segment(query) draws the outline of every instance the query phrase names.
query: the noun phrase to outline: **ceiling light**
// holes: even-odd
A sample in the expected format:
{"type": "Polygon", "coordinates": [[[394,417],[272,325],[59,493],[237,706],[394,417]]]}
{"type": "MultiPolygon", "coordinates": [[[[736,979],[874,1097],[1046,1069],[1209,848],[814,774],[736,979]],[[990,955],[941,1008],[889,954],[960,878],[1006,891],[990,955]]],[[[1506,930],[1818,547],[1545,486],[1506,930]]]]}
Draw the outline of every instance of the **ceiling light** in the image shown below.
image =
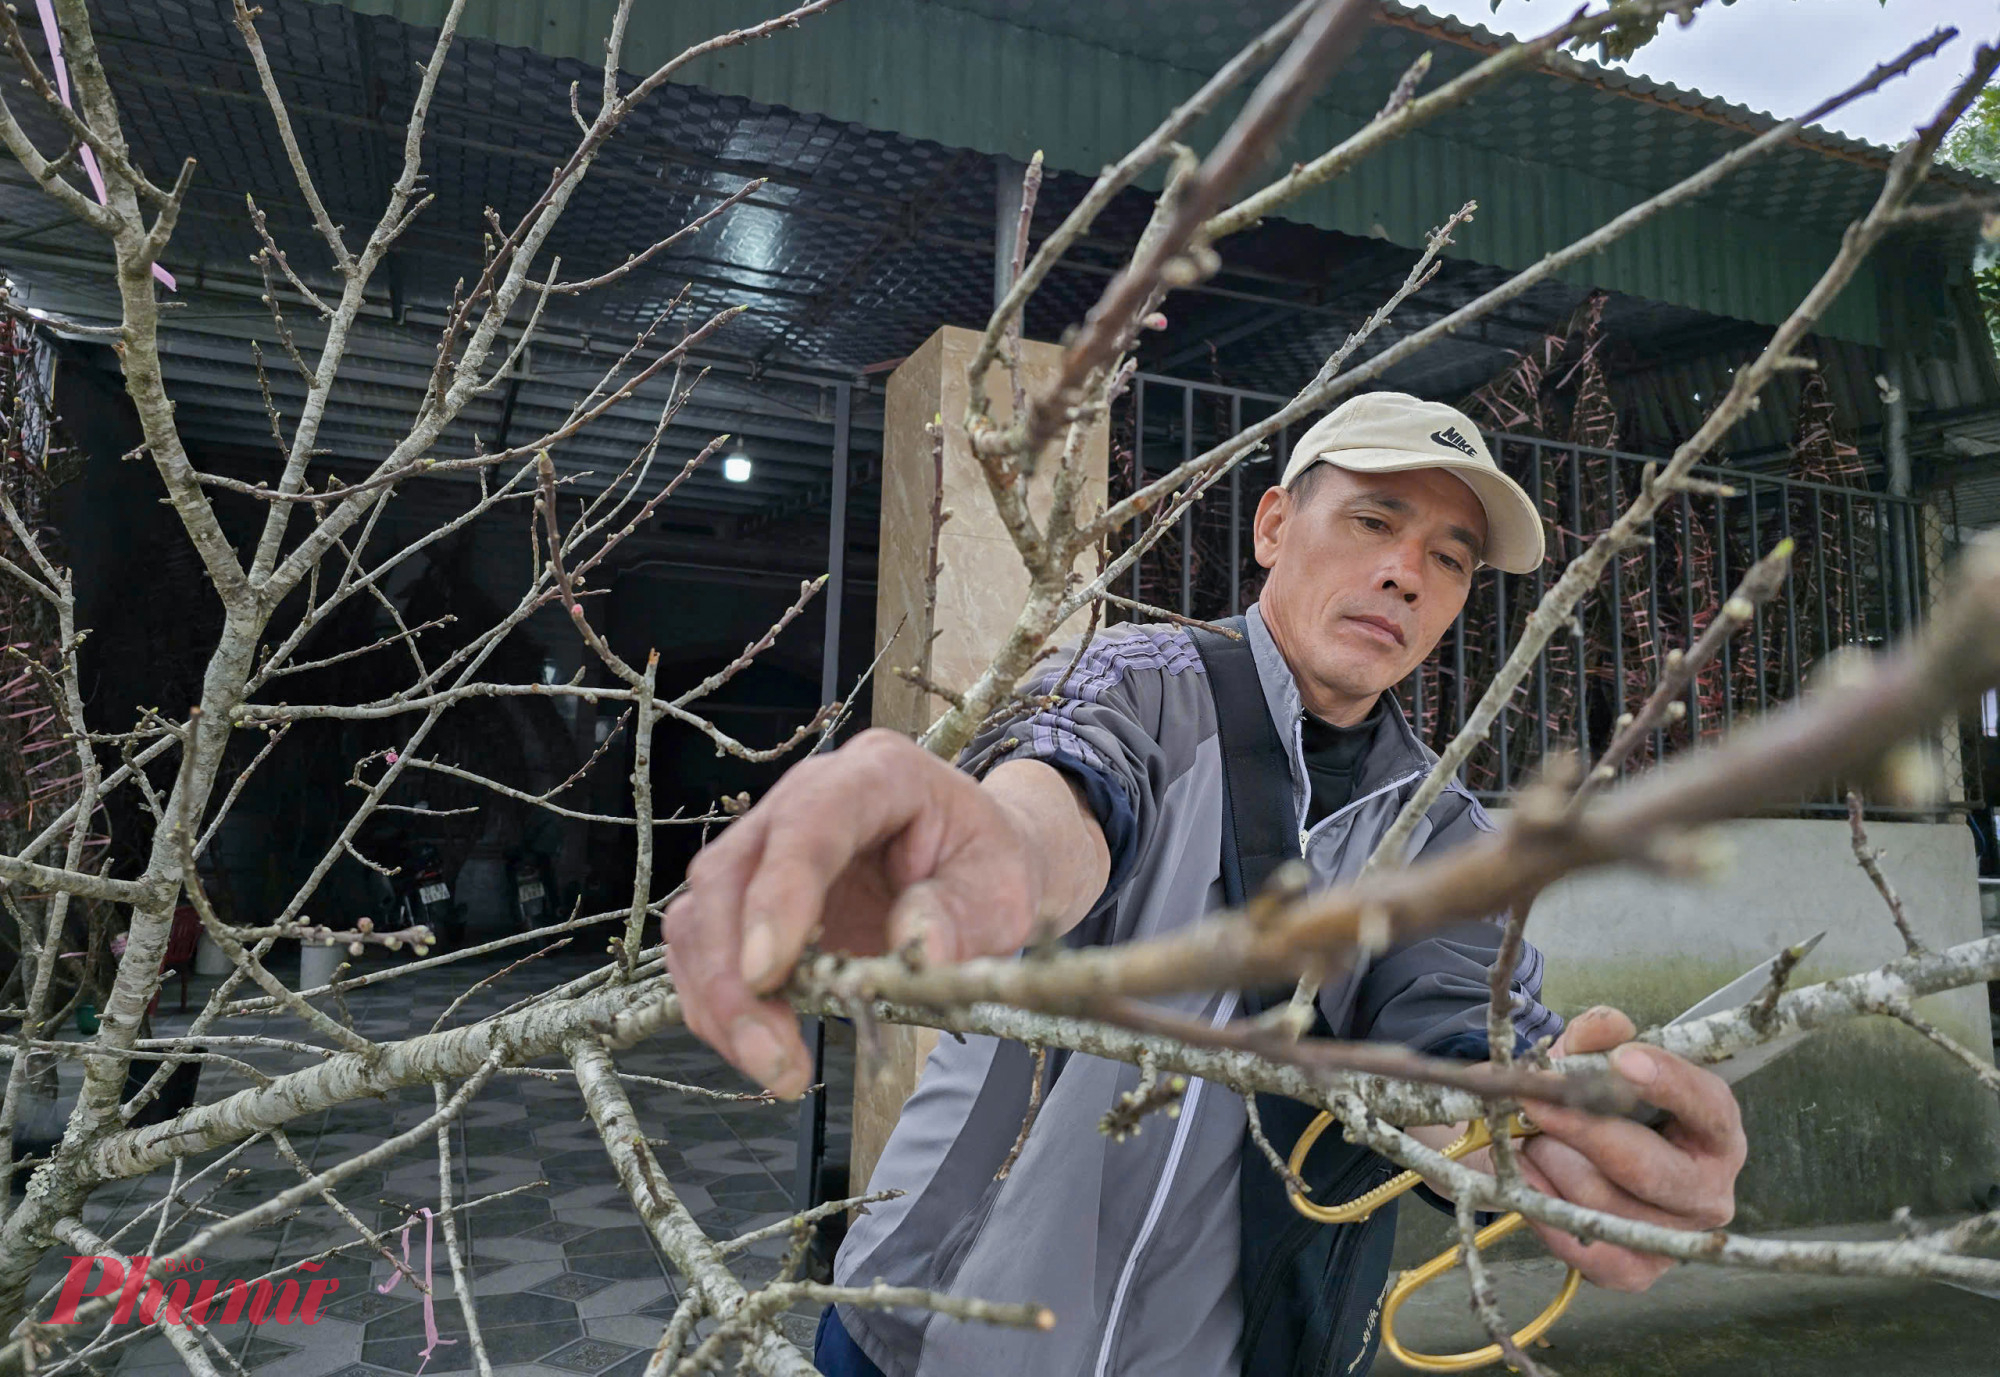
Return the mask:
{"type": "Polygon", "coordinates": [[[748,482],[752,476],[753,468],[752,460],[747,454],[737,453],[725,457],[723,464],[723,476],[728,482],[739,483],[748,482]]]}

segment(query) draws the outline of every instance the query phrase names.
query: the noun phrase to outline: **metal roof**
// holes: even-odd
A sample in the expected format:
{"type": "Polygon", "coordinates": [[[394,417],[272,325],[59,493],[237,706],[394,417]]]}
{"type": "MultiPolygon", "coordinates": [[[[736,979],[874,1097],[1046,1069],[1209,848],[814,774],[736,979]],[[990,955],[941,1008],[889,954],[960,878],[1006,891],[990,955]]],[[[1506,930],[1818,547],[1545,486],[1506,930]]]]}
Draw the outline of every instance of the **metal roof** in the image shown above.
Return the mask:
{"type": "MultiPolygon", "coordinates": [[[[671,301],[682,301],[665,337],[727,302],[751,305],[705,352],[718,367],[666,440],[668,460],[689,454],[722,429],[742,437],[759,466],[752,485],[699,475],[674,504],[768,530],[824,501],[831,444],[831,382],[882,373],[943,323],[979,325],[990,307],[995,168],[991,157],[936,141],[692,84],[660,89],[604,153],[552,245],[569,272],[597,271],[759,175],[770,183],[727,216],[607,293],[554,304],[522,375],[476,402],[438,447],[446,455],[530,434],[566,410],[578,390],[671,301]]],[[[229,16],[231,0],[95,0],[99,43],[140,162],[161,176],[191,150],[201,159],[190,203],[166,258],[181,284],[166,322],[167,368],[184,434],[198,454],[268,464],[270,441],[248,345],[260,339],[282,406],[296,397],[253,268],[242,197],[253,193],[300,270],[324,263],[229,16]]],[[[438,195],[380,278],[321,440],[336,466],[370,463],[404,432],[421,395],[438,324],[456,280],[477,270],[488,205],[509,221],[530,203],[576,138],[567,107],[570,83],[596,84],[588,61],[539,49],[587,46],[595,0],[569,4],[471,2],[469,17],[497,35],[462,39],[439,88],[426,156],[427,188],[438,195]]],[[[1275,392],[1295,388],[1406,271],[1414,253],[1390,239],[1276,220],[1231,242],[1223,275],[1169,303],[1170,329],[1148,340],[1146,366],[1275,392]]],[[[431,34],[342,4],[266,0],[259,25],[320,187],[336,218],[355,230],[371,222],[398,159],[402,123],[431,34]]],[[[0,266],[25,285],[29,303],[94,320],[115,319],[103,248],[8,166],[0,169],[0,266]]],[[[1453,400],[1483,382],[1581,300],[1584,283],[1550,282],[1395,373],[1390,384],[1453,400]]],[[[1136,189],[1117,199],[1031,305],[1028,333],[1054,339],[1086,311],[1142,226],[1151,198],[1136,189]]],[[[1650,363],[1689,362],[1742,345],[1756,327],[1664,297],[1614,295],[1606,324],[1650,363]]],[[[589,481],[624,464],[656,420],[663,383],[557,454],[565,470],[589,481]]],[[[1504,266],[1455,258],[1377,339],[1386,344],[1504,277],[1504,266]]],[[[766,76],[789,62],[796,99],[810,100],[846,65],[817,27],[754,47],[766,76]]],[[[737,0],[640,6],[708,33],[745,13],[737,0]]],[[[865,480],[880,445],[880,387],[854,406],[856,475],[865,480]]],[[[1058,169],[1047,178],[1035,229],[1045,233],[1088,187],[1088,177],[1058,169]]],[[[30,107],[21,114],[45,146],[62,146],[48,119],[30,107]]],[[[108,349],[77,340],[71,356],[115,371],[108,349]]],[[[1936,337],[1944,354],[1984,338],[1957,326],[1936,337]]],[[[1976,367],[1960,379],[1974,400],[2000,394],[1976,367]]],[[[864,64],[885,87],[896,77],[885,48],[864,64]]],[[[877,12],[912,0],[851,0],[842,10],[877,12]]],[[[1450,155],[1479,168],[1497,157],[1467,146],[1450,155]]],[[[310,342],[311,314],[292,305],[287,320],[310,342]]],[[[373,4],[424,18],[423,3],[373,4]]],[[[1855,345],[1862,382],[1875,351],[1855,345]]],[[[1211,6],[1218,20],[1256,7],[1211,6]]],[[[1571,175],[1543,165],[1549,186],[1571,175]]]]}
{"type": "MultiPolygon", "coordinates": [[[[686,79],[710,89],[952,146],[1023,159],[1043,148],[1053,166],[1089,173],[1128,150],[1238,46],[1281,14],[1290,0],[941,0],[847,0],[788,40],[725,50],[689,66],[686,79]]],[[[1770,116],[1610,68],[1563,58],[1551,70],[1519,74],[1289,208],[1302,223],[1412,246],[1470,196],[1484,211],[1459,241],[1458,256],[1517,270],[1775,123],[1770,116]]],[[[1836,249],[1841,229],[1874,199],[1887,152],[1817,129],[1798,144],[1636,232],[1569,279],[1744,320],[1777,323],[1796,304],[1836,249]]],[[[1281,150],[1281,164],[1322,152],[1368,119],[1419,51],[1433,52],[1432,83],[1457,75],[1507,39],[1388,0],[1381,19],[1281,150]]],[[[600,60],[615,0],[469,0],[459,31],[571,59],[600,60]]],[[[771,14],[768,0],[684,0],[634,11],[626,66],[638,72],[706,36],[771,14]]],[[[1880,342],[1879,271],[1868,267],[1826,317],[1825,330],[1861,342],[1880,342]]],[[[445,0],[324,0],[425,25],[438,22],[445,0]]],[[[1829,87],[1860,77],[1859,72],[1827,74],[1829,87]]]]}

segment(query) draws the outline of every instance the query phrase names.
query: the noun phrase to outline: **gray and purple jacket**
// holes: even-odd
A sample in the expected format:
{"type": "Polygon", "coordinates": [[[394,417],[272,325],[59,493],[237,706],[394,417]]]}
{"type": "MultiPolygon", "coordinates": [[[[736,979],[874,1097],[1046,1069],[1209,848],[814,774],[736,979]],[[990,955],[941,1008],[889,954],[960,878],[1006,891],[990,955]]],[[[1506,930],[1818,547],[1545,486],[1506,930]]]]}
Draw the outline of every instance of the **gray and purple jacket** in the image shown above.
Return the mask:
{"type": "MultiPolygon", "coordinates": [[[[960,1377],[1023,1373],[1063,1377],[1207,1377],[1236,1372],[1243,1317],[1238,1285],[1240,1157],[1246,1116],[1239,1096],[1193,1080],[1176,1119],[1155,1118],[1122,1143],[1099,1134],[1098,1121],[1139,1078],[1135,1066],[1080,1054],[1050,1053],[1051,1084],[1024,1151],[1004,1182],[993,1178],[1018,1133],[1030,1091],[1031,1053],[1019,1044],[977,1036],[939,1040],[866,1188],[906,1192],[856,1219],[834,1263],[837,1283],[854,1286],[881,1280],[969,1297],[1047,1304],[1057,1316],[1052,1332],[1027,1332],[953,1321],[926,1312],[839,1310],[846,1331],[888,1377],[960,1377]]],[[[1055,655],[1028,692],[1048,694],[1067,671],[1059,700],[982,734],[965,759],[1042,759],[1079,779],[1107,836],[1113,869],[1104,897],[1066,940],[1077,946],[1157,938],[1222,906],[1223,764],[1203,661],[1183,628],[1132,624],[1100,632],[1075,666],[1055,655]]],[[[1483,1057],[1487,974],[1498,948],[1498,926],[1476,922],[1364,959],[1318,996],[1336,1034],[1483,1057]]],[[[1308,830],[1301,699],[1294,679],[1253,605],[1247,627],[1267,706],[1289,750],[1302,851],[1317,889],[1351,879],[1435,760],[1392,703],[1379,725],[1347,805],[1308,830]]],[[[1453,785],[1417,827],[1410,854],[1456,845],[1493,825],[1471,794],[1453,785]]],[[[1515,973],[1518,1031],[1529,1040],[1557,1031],[1561,1022],[1538,1002],[1543,958],[1530,946],[1515,973]]],[[[1220,1024],[1237,1011],[1239,994],[1229,991],[1164,998],[1161,1006],[1220,1024]]]]}

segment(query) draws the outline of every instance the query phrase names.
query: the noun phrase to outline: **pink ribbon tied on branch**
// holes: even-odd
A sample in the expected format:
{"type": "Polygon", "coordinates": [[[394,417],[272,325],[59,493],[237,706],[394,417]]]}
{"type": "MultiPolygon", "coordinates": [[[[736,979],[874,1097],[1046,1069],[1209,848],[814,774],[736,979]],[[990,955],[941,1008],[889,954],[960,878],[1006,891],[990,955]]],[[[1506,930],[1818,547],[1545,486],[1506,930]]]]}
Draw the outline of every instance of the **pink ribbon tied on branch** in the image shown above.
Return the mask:
{"type": "MultiPolygon", "coordinates": [[[[434,1350],[442,1346],[455,1345],[459,1340],[442,1338],[438,1331],[435,1317],[433,1275],[433,1215],[429,1207],[419,1207],[426,1230],[425,1238],[422,1306],[427,1344],[419,1353],[425,1362],[418,1369],[419,1377],[434,1350]]],[[[415,1219],[406,1219],[401,1229],[402,1258],[406,1268],[410,1258],[410,1231],[415,1219]]],[[[399,1268],[383,1283],[378,1286],[378,1293],[386,1295],[394,1289],[405,1273],[399,1268]]]]}
{"type": "MultiPolygon", "coordinates": [[[[59,26],[53,10],[52,0],[37,0],[37,10],[46,41],[58,93],[64,105],[74,110],[59,26]]],[[[85,143],[79,150],[81,162],[101,204],[108,204],[108,194],[104,178],[92,148],[85,143]]],[[[152,266],[152,274],[170,290],[177,291],[176,279],[162,266],[156,262],[152,266]]]]}

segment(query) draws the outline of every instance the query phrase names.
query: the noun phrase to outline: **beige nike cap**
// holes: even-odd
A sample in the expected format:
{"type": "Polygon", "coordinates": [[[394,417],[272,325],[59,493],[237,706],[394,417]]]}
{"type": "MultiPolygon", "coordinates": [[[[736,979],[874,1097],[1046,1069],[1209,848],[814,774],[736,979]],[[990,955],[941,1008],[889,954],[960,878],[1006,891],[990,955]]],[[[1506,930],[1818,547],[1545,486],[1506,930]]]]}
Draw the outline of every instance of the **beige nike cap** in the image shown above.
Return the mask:
{"type": "Polygon", "coordinates": [[[1285,486],[1313,463],[1325,462],[1353,472],[1395,472],[1427,468],[1447,469],[1462,479],[1480,500],[1487,517],[1488,533],[1483,562],[1510,573],[1523,574],[1537,570],[1544,558],[1543,519],[1529,495],[1494,463],[1476,426],[1457,408],[1398,392],[1373,392],[1350,398],[1312,426],[1296,441],[1280,483],[1285,486]]]}

